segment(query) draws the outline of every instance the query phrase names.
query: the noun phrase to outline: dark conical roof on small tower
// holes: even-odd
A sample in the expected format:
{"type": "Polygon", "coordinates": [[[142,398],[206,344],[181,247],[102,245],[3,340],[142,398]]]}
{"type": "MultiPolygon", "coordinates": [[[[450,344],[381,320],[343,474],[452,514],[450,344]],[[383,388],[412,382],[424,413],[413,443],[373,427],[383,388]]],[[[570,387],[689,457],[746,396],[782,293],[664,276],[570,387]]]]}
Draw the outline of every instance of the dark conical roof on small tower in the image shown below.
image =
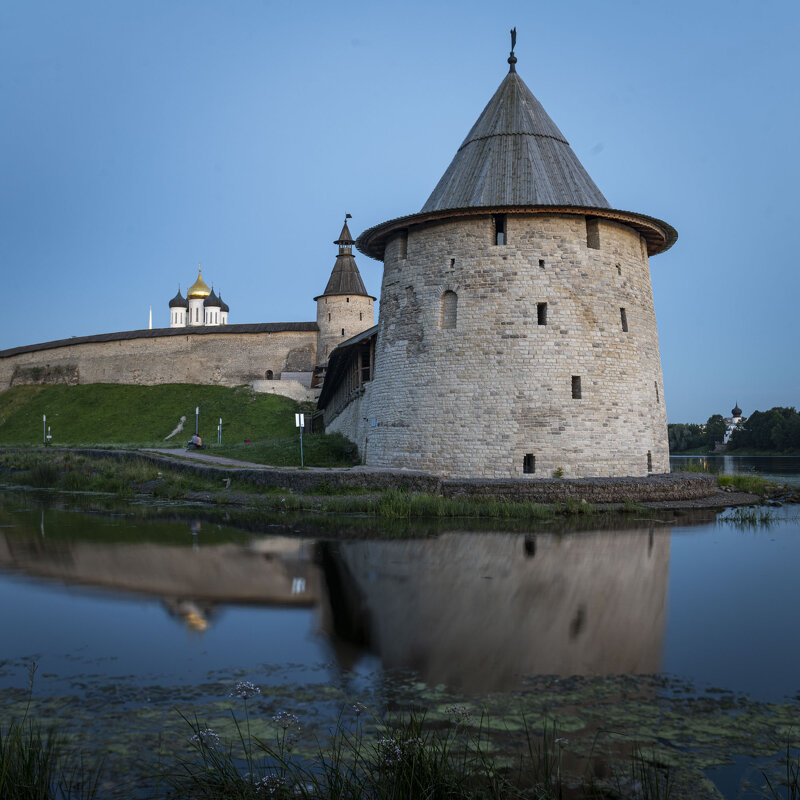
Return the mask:
{"type": "Polygon", "coordinates": [[[562,133],[515,70],[516,59],[512,48],[508,73],[468,134],[450,165],[422,209],[422,213],[456,208],[541,205],[576,206],[595,208],[609,208],[608,202],[581,164],[562,133]]]}
{"type": "Polygon", "coordinates": [[[346,219],[351,218],[351,214],[346,214],[344,224],[338,239],[333,243],[339,245],[339,251],[331,275],[324,292],[319,297],[335,295],[352,295],[369,296],[364,284],[352,253],[352,247],[355,241],[352,237],[346,219]]]}

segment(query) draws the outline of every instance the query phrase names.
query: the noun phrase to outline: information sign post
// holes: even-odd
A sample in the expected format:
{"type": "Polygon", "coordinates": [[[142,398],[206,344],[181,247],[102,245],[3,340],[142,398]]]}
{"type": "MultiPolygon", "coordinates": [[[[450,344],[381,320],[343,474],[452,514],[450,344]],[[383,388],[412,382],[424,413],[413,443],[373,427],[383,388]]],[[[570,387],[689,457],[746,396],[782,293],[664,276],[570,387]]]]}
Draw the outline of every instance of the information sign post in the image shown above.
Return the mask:
{"type": "Polygon", "coordinates": [[[300,428],[300,465],[302,469],[304,465],[303,454],[303,441],[304,415],[303,413],[295,413],[296,427],[300,428]]]}

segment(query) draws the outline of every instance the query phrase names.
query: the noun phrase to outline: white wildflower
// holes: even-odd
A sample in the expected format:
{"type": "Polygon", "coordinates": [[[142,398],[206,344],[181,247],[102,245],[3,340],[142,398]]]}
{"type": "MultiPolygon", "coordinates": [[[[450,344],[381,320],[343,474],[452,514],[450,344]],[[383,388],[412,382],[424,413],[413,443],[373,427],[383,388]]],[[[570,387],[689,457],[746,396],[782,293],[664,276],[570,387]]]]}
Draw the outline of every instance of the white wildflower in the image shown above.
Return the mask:
{"type": "Polygon", "coordinates": [[[230,697],[238,697],[244,700],[246,700],[254,696],[261,694],[261,690],[252,683],[248,681],[238,682],[234,688],[230,693],[230,697]]]}
{"type": "Polygon", "coordinates": [[[196,733],[189,739],[194,743],[206,747],[217,747],[220,743],[220,737],[210,728],[198,728],[196,733]]]}

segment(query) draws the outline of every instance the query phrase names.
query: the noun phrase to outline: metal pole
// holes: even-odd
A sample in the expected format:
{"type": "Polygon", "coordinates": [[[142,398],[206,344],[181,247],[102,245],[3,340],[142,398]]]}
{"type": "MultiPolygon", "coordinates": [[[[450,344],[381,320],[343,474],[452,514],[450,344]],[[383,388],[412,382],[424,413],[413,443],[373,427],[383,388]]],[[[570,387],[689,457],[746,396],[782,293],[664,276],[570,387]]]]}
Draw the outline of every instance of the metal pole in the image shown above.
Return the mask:
{"type": "Polygon", "coordinates": [[[222,445],[222,418],[219,419],[218,438],[218,444],[222,445]]]}
{"type": "Polygon", "coordinates": [[[196,434],[199,434],[199,406],[197,406],[196,409],[196,434]]]}
{"type": "Polygon", "coordinates": [[[300,432],[300,451],[301,463],[301,467],[302,469],[304,465],[303,460],[303,428],[301,425],[300,432]]]}

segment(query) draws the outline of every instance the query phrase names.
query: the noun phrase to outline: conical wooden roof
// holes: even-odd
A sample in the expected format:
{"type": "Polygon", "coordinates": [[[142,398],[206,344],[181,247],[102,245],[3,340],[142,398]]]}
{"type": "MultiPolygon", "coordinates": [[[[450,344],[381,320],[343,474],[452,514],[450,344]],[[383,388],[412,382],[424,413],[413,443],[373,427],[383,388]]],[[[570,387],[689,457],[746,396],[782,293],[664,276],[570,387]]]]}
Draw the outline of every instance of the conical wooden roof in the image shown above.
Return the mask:
{"type": "Polygon", "coordinates": [[[422,209],[422,213],[455,208],[545,205],[597,208],[609,208],[608,202],[586,171],[570,147],[565,137],[518,74],[512,70],[506,76],[463,142],[453,160],[422,209]]]}
{"type": "Polygon", "coordinates": [[[324,293],[314,298],[315,302],[320,297],[336,295],[351,295],[372,297],[368,294],[352,253],[352,247],[354,243],[346,219],[338,239],[333,243],[339,245],[339,252],[324,293]]]}

